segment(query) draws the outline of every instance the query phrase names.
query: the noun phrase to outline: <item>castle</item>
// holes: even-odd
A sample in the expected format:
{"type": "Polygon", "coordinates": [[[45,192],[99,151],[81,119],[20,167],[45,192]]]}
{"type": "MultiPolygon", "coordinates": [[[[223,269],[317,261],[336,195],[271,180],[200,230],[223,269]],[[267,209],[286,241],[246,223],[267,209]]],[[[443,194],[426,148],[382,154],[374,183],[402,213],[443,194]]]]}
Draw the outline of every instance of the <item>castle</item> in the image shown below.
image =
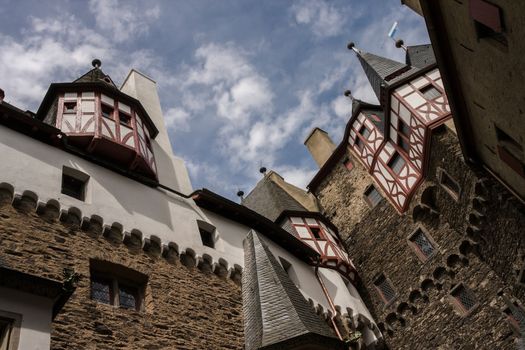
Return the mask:
{"type": "Polygon", "coordinates": [[[342,139],[336,146],[326,132],[315,127],[304,142],[320,169],[304,191],[290,184],[274,171],[263,171],[263,178],[238,204],[206,189],[193,190],[183,160],[173,155],[154,80],[132,69],[120,88],[102,70],[100,60],[93,60],[93,69],[72,82],[51,84],[36,114],[5,102],[5,93],[0,89],[0,156],[4,165],[0,173],[0,349],[367,349],[514,349],[525,326],[525,243],[522,237],[525,224],[525,205],[486,169],[473,166],[464,160],[456,119],[431,45],[407,46],[397,43],[407,51],[403,63],[360,50],[353,42],[347,45],[361,64],[379,103],[364,102],[345,92],[353,108],[342,139]]]}

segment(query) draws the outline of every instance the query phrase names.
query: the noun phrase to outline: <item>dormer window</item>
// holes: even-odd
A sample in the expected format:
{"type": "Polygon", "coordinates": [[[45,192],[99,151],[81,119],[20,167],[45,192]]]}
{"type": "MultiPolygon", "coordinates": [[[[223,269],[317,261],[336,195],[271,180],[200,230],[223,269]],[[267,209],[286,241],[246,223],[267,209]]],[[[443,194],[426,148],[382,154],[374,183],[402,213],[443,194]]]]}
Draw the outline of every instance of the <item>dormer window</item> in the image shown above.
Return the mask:
{"type": "Polygon", "coordinates": [[[102,104],[101,108],[101,112],[102,116],[109,119],[113,119],[113,113],[114,109],[108,105],[102,104]]]}
{"type": "Polygon", "coordinates": [[[67,114],[75,114],[77,109],[77,103],[75,102],[64,102],[64,113],[67,114]]]}

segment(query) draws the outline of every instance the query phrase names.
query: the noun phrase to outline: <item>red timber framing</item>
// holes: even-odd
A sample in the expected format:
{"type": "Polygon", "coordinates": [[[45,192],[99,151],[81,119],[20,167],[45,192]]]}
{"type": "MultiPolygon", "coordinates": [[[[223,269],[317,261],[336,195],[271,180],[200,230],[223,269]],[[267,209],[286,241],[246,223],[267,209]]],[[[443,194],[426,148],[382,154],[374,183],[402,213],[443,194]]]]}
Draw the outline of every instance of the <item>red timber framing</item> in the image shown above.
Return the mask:
{"type": "Polygon", "coordinates": [[[86,149],[88,152],[97,154],[115,161],[131,170],[136,170],[156,179],[157,171],[148,129],[135,108],[106,94],[95,91],[83,91],[81,92],[61,92],[58,97],[56,127],[66,134],[70,143],[78,147],[86,149]]]}
{"type": "Polygon", "coordinates": [[[308,218],[296,216],[286,218],[286,220],[290,220],[295,236],[301,240],[320,254],[320,266],[336,270],[354,282],[357,276],[354,266],[345,252],[335,232],[317,218],[308,218]]]}
{"type": "Polygon", "coordinates": [[[410,79],[392,89],[388,99],[388,104],[385,110],[385,136],[381,133],[367,117],[361,112],[353,119],[348,139],[350,150],[372,176],[390,201],[400,213],[404,212],[408,207],[412,196],[425,175],[427,164],[429,157],[431,130],[442,124],[451,117],[450,109],[438,69],[434,68],[410,79]],[[424,91],[431,87],[436,93],[432,96],[424,91]],[[395,172],[392,168],[392,163],[397,157],[397,168],[395,172]],[[368,137],[364,137],[362,131],[364,126],[368,131],[368,137]]]}

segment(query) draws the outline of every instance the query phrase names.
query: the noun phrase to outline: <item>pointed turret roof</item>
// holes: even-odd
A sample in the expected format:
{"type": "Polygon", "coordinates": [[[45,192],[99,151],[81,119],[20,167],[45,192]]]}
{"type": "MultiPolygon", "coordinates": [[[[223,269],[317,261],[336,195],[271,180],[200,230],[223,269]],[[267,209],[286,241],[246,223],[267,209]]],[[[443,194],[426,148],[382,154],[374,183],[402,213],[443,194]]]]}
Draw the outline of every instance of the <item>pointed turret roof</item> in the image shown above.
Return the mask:
{"type": "Polygon", "coordinates": [[[293,282],[292,282],[267,245],[255,231],[251,231],[244,240],[245,262],[242,285],[245,338],[245,344],[246,350],[271,349],[302,349],[306,347],[319,349],[343,349],[343,342],[336,337],[324,320],[317,315],[293,282]]]}
{"type": "Polygon", "coordinates": [[[95,58],[91,64],[95,67],[89,71],[75,80],[74,79],[73,83],[84,82],[103,82],[111,86],[116,89],[118,89],[109,75],[105,74],[101,69],[101,61],[95,58]]]}

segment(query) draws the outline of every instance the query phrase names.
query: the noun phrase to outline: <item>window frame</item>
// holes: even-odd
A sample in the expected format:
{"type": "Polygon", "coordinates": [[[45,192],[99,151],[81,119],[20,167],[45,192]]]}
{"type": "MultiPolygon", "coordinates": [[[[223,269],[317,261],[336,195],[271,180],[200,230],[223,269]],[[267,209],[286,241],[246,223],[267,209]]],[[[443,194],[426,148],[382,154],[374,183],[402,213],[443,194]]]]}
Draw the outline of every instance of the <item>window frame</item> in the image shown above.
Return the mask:
{"type": "Polygon", "coordinates": [[[443,189],[451,196],[454,201],[458,202],[461,197],[462,189],[458,181],[457,181],[444,169],[438,166],[437,171],[437,176],[438,182],[443,189]],[[457,192],[452,188],[445,183],[444,184],[444,180],[448,180],[457,186],[458,190],[457,192]]]}
{"type": "MultiPolygon", "coordinates": [[[[9,334],[8,335],[7,339],[2,339],[7,343],[0,343],[0,347],[3,347],[5,345],[7,350],[17,350],[19,346],[20,335],[22,319],[22,314],[20,314],[2,310],[0,310],[0,322],[4,323],[8,328],[5,329],[5,334],[9,334]]],[[[3,330],[0,328],[0,332],[3,330]]]]}
{"type": "Polygon", "coordinates": [[[385,273],[381,273],[373,280],[373,284],[377,292],[377,293],[383,302],[384,303],[384,307],[388,307],[390,305],[397,299],[398,295],[398,293],[389,277],[387,277],[385,273]],[[391,290],[392,290],[393,294],[392,298],[389,301],[386,297],[385,294],[381,288],[380,286],[384,284],[383,283],[389,284],[388,285],[391,290]],[[382,278],[384,281],[380,281],[382,278]]]}
{"type": "Polygon", "coordinates": [[[101,101],[100,113],[101,117],[114,121],[115,121],[115,106],[112,106],[107,103],[103,101],[101,101]],[[104,115],[104,111],[105,107],[107,109],[111,109],[111,114],[110,112],[109,116],[104,115]]]}
{"type": "Polygon", "coordinates": [[[366,202],[369,206],[371,208],[373,208],[377,206],[384,198],[382,194],[381,193],[374,184],[371,184],[366,187],[364,192],[363,193],[363,197],[366,202]],[[381,198],[378,202],[374,203],[369,199],[369,194],[374,190],[378,193],[381,198]]]}
{"type": "Polygon", "coordinates": [[[77,114],[78,109],[78,105],[77,101],[69,100],[63,102],[63,114],[66,115],[72,115],[77,114]],[[71,110],[65,107],[68,105],[74,105],[73,109],[71,110]]]}
{"type": "Polygon", "coordinates": [[[451,289],[448,295],[450,301],[453,307],[462,317],[466,317],[472,314],[479,305],[479,301],[473,291],[469,288],[462,282],[460,282],[451,289]],[[461,301],[459,295],[453,295],[462,289],[474,300],[473,306],[468,310],[461,301]]]}
{"type": "Polygon", "coordinates": [[[72,168],[65,166],[62,167],[61,188],[61,193],[73,198],[83,202],[87,201],[89,187],[90,177],[88,174],[84,173],[77,169],[72,168]],[[68,182],[64,180],[70,178],[76,182],[81,182],[81,187],[80,191],[77,195],[73,190],[65,189],[64,184],[68,182]]]}
{"type": "Polygon", "coordinates": [[[216,227],[209,223],[201,220],[197,220],[197,224],[202,245],[209,248],[214,249],[216,249],[216,244],[218,240],[218,236],[217,232],[216,227]],[[206,244],[203,234],[205,235],[209,235],[211,246],[206,244]]]}
{"type": "Polygon", "coordinates": [[[442,94],[441,90],[432,83],[430,83],[423,86],[418,89],[419,93],[428,101],[433,101],[442,96],[442,94]],[[436,96],[432,97],[433,96],[428,96],[427,93],[432,90],[434,90],[438,92],[438,94],[436,96]]]}
{"type": "Polygon", "coordinates": [[[137,271],[131,269],[125,266],[116,264],[106,261],[90,259],[90,299],[97,304],[107,305],[116,308],[141,312],[145,312],[145,297],[148,280],[147,276],[137,271]],[[95,299],[92,292],[93,284],[95,280],[102,281],[107,281],[109,286],[109,304],[95,299]],[[120,285],[135,289],[135,295],[133,295],[135,300],[135,308],[123,307],[120,303],[121,289],[120,285]]]}
{"type": "Polygon", "coordinates": [[[405,158],[396,150],[392,155],[388,161],[387,165],[391,172],[396,175],[396,176],[400,174],[403,169],[403,167],[407,165],[407,162],[405,158]],[[397,172],[394,168],[394,162],[396,162],[396,160],[402,161],[403,163],[397,172]]]}
{"type": "Polygon", "coordinates": [[[439,252],[437,244],[427,230],[422,226],[420,225],[410,233],[407,237],[407,241],[408,245],[412,248],[416,255],[422,263],[426,263],[439,252]],[[413,239],[420,231],[430,244],[434,250],[429,255],[425,255],[422,250],[419,246],[413,239]]]}

